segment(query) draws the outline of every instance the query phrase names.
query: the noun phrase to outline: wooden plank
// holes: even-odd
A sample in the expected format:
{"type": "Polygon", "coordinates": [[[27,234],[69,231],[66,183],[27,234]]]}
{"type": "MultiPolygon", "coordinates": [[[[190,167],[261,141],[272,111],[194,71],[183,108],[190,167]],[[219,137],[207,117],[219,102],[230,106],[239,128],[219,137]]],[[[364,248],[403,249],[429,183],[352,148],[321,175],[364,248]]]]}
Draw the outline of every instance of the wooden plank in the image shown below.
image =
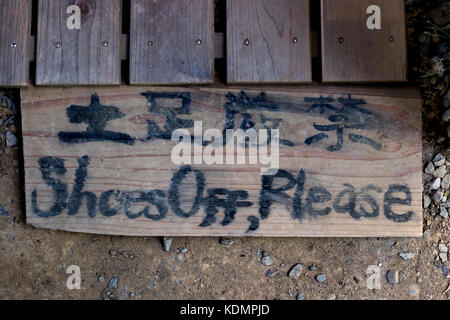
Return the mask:
{"type": "Polygon", "coordinates": [[[299,83],[312,81],[311,68],[310,19],[309,0],[283,0],[279,1],[261,0],[227,0],[227,65],[228,83],[299,83]]]}
{"type": "MultiPolygon", "coordinates": [[[[27,222],[37,227],[78,232],[144,236],[275,236],[279,237],[306,236],[322,237],[329,236],[391,236],[395,237],[418,236],[422,235],[422,192],[421,99],[416,90],[409,89],[327,86],[230,87],[217,85],[213,87],[176,87],[64,88],[29,88],[22,91],[22,111],[27,210],[27,222]],[[201,141],[202,133],[211,128],[217,128],[218,140],[226,129],[245,129],[248,134],[251,129],[279,129],[279,170],[276,176],[261,176],[261,169],[268,167],[259,159],[253,164],[207,164],[201,154],[213,148],[217,157],[230,146],[231,142],[212,145],[201,141]],[[192,153],[183,164],[171,156],[179,140],[171,141],[171,134],[178,128],[187,128],[187,146],[192,153]],[[202,128],[193,129],[194,121],[202,121],[202,128]]],[[[272,166],[276,167],[276,131],[270,131],[272,166]]],[[[262,136],[258,143],[264,147],[268,140],[262,136]]],[[[236,151],[224,153],[234,157],[236,151]]]]}
{"type": "Polygon", "coordinates": [[[121,18],[121,0],[88,0],[84,1],[62,0],[39,0],[38,5],[37,64],[36,85],[119,85],[121,80],[120,53],[121,18]],[[67,14],[68,7],[75,4],[80,8],[81,18],[80,29],[68,29],[68,19],[74,14],[67,14]]]}
{"type": "Polygon", "coordinates": [[[29,79],[29,61],[28,44],[31,31],[31,0],[0,0],[0,87],[16,87],[27,86],[29,79]]]}
{"type": "Polygon", "coordinates": [[[130,84],[199,84],[212,83],[214,70],[214,5],[212,0],[131,0],[131,9],[130,52],[130,84]]]}
{"type": "Polygon", "coordinates": [[[406,30],[404,0],[322,0],[322,66],[324,82],[397,82],[406,81],[407,75],[406,30]],[[380,19],[374,20],[375,16],[379,11],[380,19]],[[377,25],[378,20],[381,24],[377,25]]]}

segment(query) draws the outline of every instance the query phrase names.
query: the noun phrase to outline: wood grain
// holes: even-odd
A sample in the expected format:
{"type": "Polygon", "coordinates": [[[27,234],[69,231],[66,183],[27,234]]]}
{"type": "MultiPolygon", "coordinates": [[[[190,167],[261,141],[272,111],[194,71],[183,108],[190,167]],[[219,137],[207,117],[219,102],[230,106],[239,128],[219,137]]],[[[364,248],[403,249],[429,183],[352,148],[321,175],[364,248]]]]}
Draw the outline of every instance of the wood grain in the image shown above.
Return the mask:
{"type": "Polygon", "coordinates": [[[28,85],[29,69],[29,59],[28,44],[31,31],[31,0],[0,0],[0,87],[20,87],[28,85]]]}
{"type": "Polygon", "coordinates": [[[311,68],[310,12],[309,0],[283,0],[279,1],[261,0],[227,0],[227,65],[228,83],[291,83],[312,82],[311,68]],[[297,39],[295,44],[293,38],[297,39]]]}
{"type": "MultiPolygon", "coordinates": [[[[311,86],[235,87],[219,85],[212,87],[143,87],[97,88],[29,88],[22,91],[23,134],[27,208],[27,222],[36,227],[76,232],[144,236],[218,236],[313,237],[413,237],[422,235],[422,189],[421,100],[418,91],[411,89],[335,86],[311,86]],[[203,121],[203,130],[214,128],[221,130],[225,127],[227,114],[234,117],[234,128],[241,128],[250,114],[256,129],[279,127],[280,133],[280,169],[297,179],[286,191],[270,192],[273,202],[268,206],[262,191],[267,189],[260,172],[261,165],[223,165],[191,164],[191,170],[198,170],[197,175],[187,173],[181,181],[178,174],[183,166],[172,163],[171,153],[176,143],[165,139],[148,128],[173,131],[172,125],[185,123],[193,136],[198,136],[184,120],[203,121]],[[114,106],[122,115],[106,123],[104,130],[128,135],[133,140],[121,139],[78,141],[61,139],[71,133],[86,131],[86,125],[75,118],[70,123],[68,116],[89,105],[114,106]],[[225,223],[223,208],[217,208],[216,221],[209,219],[210,225],[201,227],[208,211],[208,193],[215,189],[247,192],[251,207],[240,206],[230,224],[225,223]],[[322,132],[317,125],[336,125],[338,120],[346,123],[340,150],[329,151],[337,142],[337,131],[325,131],[329,138],[306,143],[308,139],[322,132]],[[144,214],[146,203],[139,203],[137,190],[144,191],[160,200],[167,213],[161,216],[154,205],[148,205],[147,218],[144,214]],[[187,218],[177,212],[177,201],[186,214],[190,209],[204,177],[204,190],[199,193],[203,199],[191,217],[187,218]],[[55,207],[55,191],[62,190],[59,205],[55,207]],[[255,220],[260,224],[256,230],[248,231],[255,220]],[[330,101],[321,103],[310,100],[321,97],[330,101]],[[56,214],[52,217],[44,218],[46,210],[56,214]],[[351,100],[360,103],[352,107],[351,100]],[[91,199],[89,211],[86,199],[91,199]],[[316,214],[328,208],[324,215],[316,214]]],[[[275,176],[271,190],[287,185],[287,179],[275,176]]],[[[110,116],[116,112],[103,113],[99,113],[110,116]]]]}
{"type": "Polygon", "coordinates": [[[212,83],[214,70],[214,5],[212,0],[131,0],[130,56],[130,84],[199,84],[212,83]]]}
{"type": "Polygon", "coordinates": [[[121,15],[121,0],[39,0],[38,7],[37,60],[36,85],[119,85],[121,80],[120,55],[121,15]],[[66,13],[68,6],[76,4],[81,8],[81,30],[68,30],[67,21],[70,15],[66,13]],[[55,46],[59,43],[60,47],[55,46]]]}
{"type": "Polygon", "coordinates": [[[404,0],[322,0],[322,66],[324,82],[399,82],[406,81],[407,77],[406,29],[404,0]],[[381,10],[381,29],[369,30],[366,25],[367,19],[371,16],[365,12],[370,5],[378,5],[381,10]]]}

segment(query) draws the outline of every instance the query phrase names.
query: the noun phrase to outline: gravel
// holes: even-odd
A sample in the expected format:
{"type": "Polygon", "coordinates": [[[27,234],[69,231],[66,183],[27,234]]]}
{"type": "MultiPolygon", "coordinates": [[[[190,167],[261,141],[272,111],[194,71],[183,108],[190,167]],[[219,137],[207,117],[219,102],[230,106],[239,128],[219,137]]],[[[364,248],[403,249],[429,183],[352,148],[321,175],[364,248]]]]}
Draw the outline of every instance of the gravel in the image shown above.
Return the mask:
{"type": "Polygon", "coordinates": [[[439,252],[444,253],[448,253],[448,249],[446,245],[443,243],[439,243],[438,249],[439,247],[439,252]]]}
{"type": "Polygon", "coordinates": [[[425,171],[425,173],[427,173],[434,176],[435,174],[435,170],[434,166],[432,162],[430,162],[426,168],[425,171]]]}
{"type": "Polygon", "coordinates": [[[444,156],[440,153],[438,154],[437,154],[433,160],[434,165],[437,167],[439,167],[445,164],[445,160],[446,160],[444,156]]]}
{"type": "Polygon", "coordinates": [[[448,276],[449,272],[448,267],[445,265],[442,266],[442,271],[445,278],[448,276]]]}
{"type": "Polygon", "coordinates": [[[440,209],[440,214],[439,214],[443,219],[447,219],[449,215],[448,211],[447,210],[444,206],[441,206],[440,209]]]}
{"type": "Polygon", "coordinates": [[[271,266],[273,263],[273,262],[270,256],[266,256],[264,257],[263,257],[261,261],[263,265],[267,266],[271,266]]]}
{"type": "Polygon", "coordinates": [[[417,296],[420,292],[420,290],[418,286],[416,285],[411,285],[409,289],[409,295],[412,297],[417,296]]]}
{"type": "Polygon", "coordinates": [[[389,283],[394,284],[398,284],[399,282],[399,272],[396,270],[389,270],[386,276],[389,283]]]}
{"type": "Polygon", "coordinates": [[[15,147],[17,144],[17,139],[14,134],[9,131],[7,131],[6,134],[6,146],[9,148],[15,147]]]}
{"type": "Polygon", "coordinates": [[[450,119],[450,109],[447,109],[443,115],[442,118],[443,121],[448,122],[450,119]]]}
{"type": "Polygon", "coordinates": [[[9,222],[10,214],[1,204],[0,207],[0,216],[3,216],[7,222],[8,220],[9,222]]]}
{"type": "Polygon", "coordinates": [[[266,274],[266,276],[270,278],[276,276],[279,272],[279,271],[275,269],[276,270],[268,270],[266,274]]]}
{"type": "Polygon", "coordinates": [[[431,200],[429,196],[425,194],[423,196],[423,201],[424,209],[426,209],[430,206],[431,202],[431,200]]]}
{"type": "Polygon", "coordinates": [[[303,265],[301,264],[297,264],[290,270],[289,274],[289,278],[294,280],[298,280],[300,277],[303,267],[303,265]]]}
{"type": "Polygon", "coordinates": [[[305,294],[301,292],[300,291],[297,295],[296,299],[299,300],[304,300],[305,298],[305,294]]]}
{"type": "Polygon", "coordinates": [[[399,253],[399,256],[404,260],[409,260],[414,259],[414,254],[411,252],[401,252],[403,253],[399,253]]]}
{"type": "Polygon", "coordinates": [[[117,289],[118,285],[118,279],[115,277],[113,277],[110,281],[108,287],[108,288],[113,289],[117,289]]]}
{"type": "Polygon", "coordinates": [[[173,241],[173,238],[169,237],[163,237],[162,242],[163,249],[165,252],[169,252],[173,241]]]}
{"type": "Polygon", "coordinates": [[[324,283],[326,280],[326,276],[325,274],[321,274],[316,276],[316,281],[320,283],[324,283]]]}
{"type": "Polygon", "coordinates": [[[436,168],[435,177],[442,178],[446,175],[447,171],[446,167],[447,166],[444,165],[440,166],[437,170],[436,168]]]}
{"type": "Polygon", "coordinates": [[[443,200],[444,196],[444,191],[441,189],[440,189],[436,191],[433,197],[433,201],[437,203],[439,203],[443,200]]]}
{"type": "Polygon", "coordinates": [[[450,174],[448,174],[442,179],[441,183],[441,187],[446,190],[448,190],[450,187],[450,174]]]}
{"type": "Polygon", "coordinates": [[[234,241],[230,238],[221,237],[219,240],[219,243],[224,246],[227,247],[231,247],[233,245],[234,241]]]}
{"type": "Polygon", "coordinates": [[[441,178],[436,178],[430,185],[430,190],[436,190],[440,188],[441,184],[441,178]]]}

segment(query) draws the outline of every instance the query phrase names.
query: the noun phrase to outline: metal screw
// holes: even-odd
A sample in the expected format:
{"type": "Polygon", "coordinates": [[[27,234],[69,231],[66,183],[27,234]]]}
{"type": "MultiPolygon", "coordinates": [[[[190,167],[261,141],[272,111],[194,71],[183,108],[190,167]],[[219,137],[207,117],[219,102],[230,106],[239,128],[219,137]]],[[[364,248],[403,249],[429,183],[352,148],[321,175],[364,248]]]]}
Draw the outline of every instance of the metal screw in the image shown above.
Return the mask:
{"type": "Polygon", "coordinates": [[[107,47],[109,45],[108,41],[104,40],[102,43],[103,48],[104,47],[107,47]]]}
{"type": "Polygon", "coordinates": [[[344,43],[344,37],[340,37],[339,39],[339,43],[342,44],[344,43]]]}
{"type": "Polygon", "coordinates": [[[54,45],[55,48],[60,48],[61,47],[61,43],[59,42],[55,42],[54,45]]]}
{"type": "Polygon", "coordinates": [[[149,46],[153,46],[154,45],[153,41],[149,40],[148,43],[149,46]]]}
{"type": "Polygon", "coordinates": [[[245,45],[248,46],[249,46],[250,42],[249,39],[245,39],[244,42],[245,45]]]}
{"type": "Polygon", "coordinates": [[[201,39],[197,39],[196,42],[197,45],[201,45],[202,43],[201,39]]]}
{"type": "Polygon", "coordinates": [[[298,43],[298,38],[296,37],[293,38],[293,42],[294,44],[298,43]]]}
{"type": "Polygon", "coordinates": [[[11,47],[14,48],[18,47],[17,46],[17,44],[13,42],[12,44],[11,42],[11,47]]]}
{"type": "Polygon", "coordinates": [[[391,42],[394,42],[395,39],[394,36],[391,35],[389,38],[390,43],[391,42]]]}

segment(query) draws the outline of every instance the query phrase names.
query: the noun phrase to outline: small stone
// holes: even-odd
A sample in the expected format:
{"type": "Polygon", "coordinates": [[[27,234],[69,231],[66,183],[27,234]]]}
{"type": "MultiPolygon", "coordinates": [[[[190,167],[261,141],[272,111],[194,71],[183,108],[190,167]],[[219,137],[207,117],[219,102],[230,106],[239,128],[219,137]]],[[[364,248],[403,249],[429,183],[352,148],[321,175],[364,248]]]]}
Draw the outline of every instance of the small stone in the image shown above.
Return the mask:
{"type": "Polygon", "coordinates": [[[17,139],[14,134],[13,134],[9,131],[7,131],[6,134],[6,146],[9,148],[13,147],[17,145],[17,139]]]}
{"type": "Polygon", "coordinates": [[[441,184],[441,178],[436,178],[430,185],[430,190],[436,190],[440,188],[441,184]]]}
{"type": "Polygon", "coordinates": [[[429,162],[428,165],[425,170],[425,173],[427,173],[434,176],[435,172],[435,170],[434,166],[432,162],[429,162]]]}
{"type": "Polygon", "coordinates": [[[431,202],[431,200],[429,196],[425,194],[423,196],[423,203],[424,209],[426,209],[430,206],[431,202]]]}
{"type": "Polygon", "coordinates": [[[420,292],[420,290],[418,286],[416,285],[411,285],[409,289],[409,295],[412,297],[417,296],[420,292]]]}
{"type": "Polygon", "coordinates": [[[436,168],[435,177],[437,177],[443,179],[447,172],[446,166],[444,165],[442,166],[440,166],[437,170],[436,168]]]}
{"type": "Polygon", "coordinates": [[[441,187],[446,190],[448,190],[450,187],[450,174],[448,174],[442,179],[441,183],[441,187]]]}
{"type": "Polygon", "coordinates": [[[0,206],[0,216],[3,216],[6,221],[9,221],[10,215],[10,214],[1,204],[0,206]]]}
{"type": "Polygon", "coordinates": [[[301,264],[297,264],[290,270],[289,274],[289,278],[293,279],[294,280],[298,280],[301,274],[303,267],[303,265],[301,264]]]}
{"type": "Polygon", "coordinates": [[[112,248],[109,252],[110,255],[112,256],[116,256],[116,251],[113,249],[112,248]]]}
{"type": "Polygon", "coordinates": [[[311,265],[308,269],[311,271],[316,271],[317,269],[318,268],[313,265],[311,265]]]}
{"type": "Polygon", "coordinates": [[[276,270],[268,270],[268,273],[267,271],[266,276],[271,278],[272,277],[273,277],[279,273],[279,271],[275,269],[276,270]]]}
{"type": "Polygon", "coordinates": [[[438,153],[440,154],[437,154],[433,160],[434,165],[437,167],[439,167],[445,164],[446,159],[445,158],[442,154],[438,153]]]}
{"type": "Polygon", "coordinates": [[[326,275],[325,274],[321,274],[316,276],[316,281],[320,283],[324,283],[326,279],[326,275]]]}
{"type": "Polygon", "coordinates": [[[162,242],[163,249],[165,252],[169,252],[173,241],[174,240],[170,237],[163,237],[162,242]]]}
{"type": "Polygon", "coordinates": [[[98,280],[100,283],[105,283],[106,281],[105,277],[103,275],[99,277],[98,280]]]}
{"type": "Polygon", "coordinates": [[[301,292],[300,291],[297,295],[296,299],[300,301],[300,300],[304,300],[305,298],[305,294],[301,292]]]}
{"type": "Polygon", "coordinates": [[[445,263],[449,260],[448,259],[447,253],[441,253],[440,252],[439,257],[443,263],[445,263]]]}
{"type": "Polygon", "coordinates": [[[439,252],[444,253],[448,253],[448,249],[446,245],[443,243],[439,243],[438,249],[439,247],[439,252]]]}
{"type": "Polygon", "coordinates": [[[442,268],[442,270],[444,277],[447,277],[449,273],[449,270],[447,266],[445,265],[443,265],[442,268]]]}
{"type": "Polygon", "coordinates": [[[117,289],[118,279],[115,277],[113,277],[110,281],[108,287],[108,288],[113,289],[117,289]]]}
{"type": "Polygon", "coordinates": [[[450,119],[450,109],[447,109],[445,113],[443,115],[442,120],[446,122],[448,122],[450,119]]]}
{"type": "Polygon", "coordinates": [[[265,251],[263,251],[262,254],[263,257],[265,257],[269,256],[269,253],[265,251]]]}
{"type": "Polygon", "coordinates": [[[443,206],[441,206],[440,209],[440,215],[443,219],[447,219],[449,215],[449,214],[445,207],[443,206]]]}
{"type": "Polygon", "coordinates": [[[228,238],[222,237],[219,239],[219,243],[224,246],[227,247],[227,248],[232,246],[234,242],[231,238],[228,238]]]}
{"type": "Polygon", "coordinates": [[[386,276],[389,283],[394,284],[398,284],[399,280],[399,272],[396,270],[390,270],[387,272],[387,276],[386,276]]]}
{"type": "Polygon", "coordinates": [[[337,298],[335,294],[331,294],[329,295],[324,299],[327,300],[336,300],[336,298],[337,298]]]}
{"type": "Polygon", "coordinates": [[[188,252],[188,249],[186,248],[184,248],[180,250],[180,253],[184,253],[183,254],[188,252]]]}
{"type": "Polygon", "coordinates": [[[433,201],[437,203],[440,203],[444,197],[444,191],[442,189],[438,189],[440,190],[437,190],[433,197],[433,201]]]}
{"type": "Polygon", "coordinates": [[[403,253],[399,253],[399,256],[404,260],[409,260],[414,259],[414,254],[411,252],[401,252],[403,253]]]}
{"type": "Polygon", "coordinates": [[[270,256],[266,256],[264,257],[263,257],[261,261],[263,265],[267,266],[271,266],[273,263],[273,262],[270,256]]]}

